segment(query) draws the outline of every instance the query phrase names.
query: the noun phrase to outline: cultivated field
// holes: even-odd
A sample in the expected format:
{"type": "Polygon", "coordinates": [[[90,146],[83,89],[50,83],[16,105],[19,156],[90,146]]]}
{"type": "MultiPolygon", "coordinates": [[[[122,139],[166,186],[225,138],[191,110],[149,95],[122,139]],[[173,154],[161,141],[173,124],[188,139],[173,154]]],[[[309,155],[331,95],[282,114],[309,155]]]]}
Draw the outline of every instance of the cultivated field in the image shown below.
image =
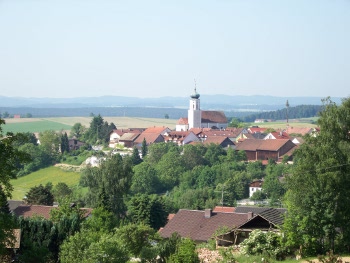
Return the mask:
{"type": "MultiPolygon", "coordinates": [[[[41,132],[45,130],[65,131],[69,131],[75,123],[80,123],[88,128],[93,117],[57,117],[55,118],[31,118],[9,119],[5,119],[6,123],[2,128],[4,133],[9,132],[31,132],[35,133],[37,132],[41,132]]],[[[103,119],[109,123],[113,122],[118,128],[145,128],[155,126],[166,126],[171,129],[175,129],[176,122],[177,120],[172,119],[150,118],[122,117],[103,117],[103,119]]]]}
{"type": "Polygon", "coordinates": [[[70,187],[77,186],[79,182],[80,177],[80,173],[76,172],[65,171],[60,168],[52,166],[52,167],[45,168],[31,174],[11,180],[11,184],[13,185],[14,189],[12,193],[12,200],[22,200],[25,195],[31,187],[37,186],[41,184],[44,185],[51,181],[54,187],[57,183],[62,182],[66,183],[70,187]]]}

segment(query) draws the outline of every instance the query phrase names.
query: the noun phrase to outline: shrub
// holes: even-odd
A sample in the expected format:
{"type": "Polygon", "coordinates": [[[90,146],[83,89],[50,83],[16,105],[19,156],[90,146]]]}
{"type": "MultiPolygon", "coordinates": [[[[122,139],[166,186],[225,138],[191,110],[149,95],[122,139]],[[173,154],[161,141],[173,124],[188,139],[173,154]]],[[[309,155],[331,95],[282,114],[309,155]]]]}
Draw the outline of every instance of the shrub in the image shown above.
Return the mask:
{"type": "Polygon", "coordinates": [[[283,259],[286,254],[286,250],[281,244],[281,239],[280,235],[276,233],[271,231],[267,232],[264,232],[260,230],[255,230],[251,232],[249,237],[241,243],[241,253],[247,255],[261,255],[276,259],[283,259]]]}

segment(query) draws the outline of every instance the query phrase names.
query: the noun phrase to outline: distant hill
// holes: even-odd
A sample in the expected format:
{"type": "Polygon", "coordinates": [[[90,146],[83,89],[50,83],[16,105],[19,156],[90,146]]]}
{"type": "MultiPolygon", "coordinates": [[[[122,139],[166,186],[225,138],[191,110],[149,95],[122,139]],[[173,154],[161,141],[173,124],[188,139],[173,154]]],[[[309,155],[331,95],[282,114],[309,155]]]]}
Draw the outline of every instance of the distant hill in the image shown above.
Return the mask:
{"type": "MultiPolygon", "coordinates": [[[[187,111],[189,104],[189,97],[174,97],[144,98],[113,96],[89,97],[65,98],[34,98],[10,97],[0,96],[0,113],[8,111],[11,115],[18,114],[23,115],[30,113],[34,117],[55,117],[88,116],[92,113],[104,116],[114,116],[141,117],[164,118],[166,113],[171,119],[177,119],[181,117],[187,116],[187,111]]],[[[253,114],[284,109],[287,99],[291,107],[299,105],[321,105],[322,97],[285,97],[263,96],[240,96],[218,95],[204,95],[200,96],[201,102],[201,108],[204,110],[223,110],[228,117],[242,117],[253,114]]],[[[342,98],[331,98],[336,103],[340,103],[342,98]]]]}

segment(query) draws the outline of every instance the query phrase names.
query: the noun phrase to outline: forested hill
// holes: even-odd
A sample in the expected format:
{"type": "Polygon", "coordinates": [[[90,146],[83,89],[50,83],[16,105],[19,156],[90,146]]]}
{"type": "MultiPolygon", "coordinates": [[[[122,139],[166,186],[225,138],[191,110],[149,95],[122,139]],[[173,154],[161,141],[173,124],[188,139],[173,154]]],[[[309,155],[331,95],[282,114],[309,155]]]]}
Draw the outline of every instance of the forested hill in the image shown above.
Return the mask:
{"type": "MultiPolygon", "coordinates": [[[[301,105],[297,106],[288,108],[288,118],[291,119],[306,118],[318,116],[318,113],[322,110],[323,106],[321,105],[301,105]]],[[[257,113],[246,116],[242,119],[246,122],[253,122],[257,119],[272,120],[279,120],[286,119],[287,117],[287,109],[285,108],[280,110],[265,112],[257,113]]]]}

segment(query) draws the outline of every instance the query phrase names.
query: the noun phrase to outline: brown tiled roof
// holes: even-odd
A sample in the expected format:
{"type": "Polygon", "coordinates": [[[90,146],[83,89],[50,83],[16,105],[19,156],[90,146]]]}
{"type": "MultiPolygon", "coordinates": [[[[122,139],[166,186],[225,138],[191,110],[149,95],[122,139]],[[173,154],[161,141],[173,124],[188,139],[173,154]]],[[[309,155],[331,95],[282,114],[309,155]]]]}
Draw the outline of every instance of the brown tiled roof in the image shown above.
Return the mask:
{"type": "Polygon", "coordinates": [[[10,211],[12,211],[20,205],[24,204],[23,203],[23,201],[13,200],[8,200],[8,203],[10,211]]]}
{"type": "Polygon", "coordinates": [[[204,134],[208,136],[214,136],[214,135],[218,136],[235,137],[239,136],[239,135],[243,130],[243,128],[238,128],[236,129],[226,129],[220,130],[216,129],[212,129],[208,131],[203,131],[204,134]]]}
{"type": "Polygon", "coordinates": [[[263,181],[264,180],[256,180],[252,182],[251,182],[249,186],[252,187],[262,187],[263,181]]]}
{"type": "Polygon", "coordinates": [[[35,215],[45,217],[43,218],[49,219],[50,217],[50,211],[53,209],[57,209],[58,207],[51,206],[33,205],[20,205],[13,211],[16,216],[31,217],[35,215]]]}
{"type": "Polygon", "coordinates": [[[227,123],[227,119],[224,113],[225,112],[219,111],[201,111],[201,119],[202,123],[227,123]]]}
{"type": "MultiPolygon", "coordinates": [[[[53,206],[33,205],[20,205],[13,211],[16,216],[22,216],[26,218],[26,217],[39,216],[46,218],[44,219],[49,219],[50,217],[50,211],[53,209],[57,209],[60,207],[54,206],[53,206]]],[[[91,208],[81,208],[81,210],[85,211],[84,216],[84,217],[88,217],[91,214],[92,210],[91,208]]]]}
{"type": "Polygon", "coordinates": [[[225,144],[226,147],[226,143],[228,145],[234,145],[234,143],[226,136],[208,136],[205,140],[204,142],[203,140],[203,144],[212,144],[210,143],[218,144],[220,145],[225,144]]]}
{"type": "Polygon", "coordinates": [[[252,212],[254,216],[255,215],[259,215],[268,221],[272,223],[277,226],[283,224],[283,215],[286,211],[286,209],[280,208],[260,207],[240,206],[236,208],[236,212],[239,213],[245,213],[252,212]]]}
{"type": "Polygon", "coordinates": [[[218,212],[225,213],[231,213],[235,212],[235,207],[230,207],[220,206],[216,206],[213,210],[214,213],[218,212]]]}
{"type": "Polygon", "coordinates": [[[145,138],[147,144],[153,143],[159,138],[163,141],[164,141],[164,137],[159,133],[146,133],[144,132],[138,136],[134,142],[135,143],[137,144],[141,144],[145,138]]]}
{"type": "Polygon", "coordinates": [[[129,133],[125,133],[120,137],[119,141],[134,141],[140,134],[140,132],[127,132],[129,133]]]}
{"type": "Polygon", "coordinates": [[[248,139],[243,141],[236,145],[236,150],[254,151],[259,150],[273,151],[277,151],[284,145],[291,140],[287,139],[271,140],[261,140],[257,139],[255,140],[250,140],[248,139]]]}
{"type": "Polygon", "coordinates": [[[177,232],[180,236],[184,237],[188,237],[195,241],[206,241],[210,239],[216,231],[222,227],[227,227],[232,229],[242,224],[248,220],[247,214],[231,213],[212,213],[212,216],[208,218],[205,217],[205,211],[191,210],[187,210],[181,209],[167,224],[160,232],[160,235],[165,238],[169,238],[172,234],[172,233],[177,232]]]}

